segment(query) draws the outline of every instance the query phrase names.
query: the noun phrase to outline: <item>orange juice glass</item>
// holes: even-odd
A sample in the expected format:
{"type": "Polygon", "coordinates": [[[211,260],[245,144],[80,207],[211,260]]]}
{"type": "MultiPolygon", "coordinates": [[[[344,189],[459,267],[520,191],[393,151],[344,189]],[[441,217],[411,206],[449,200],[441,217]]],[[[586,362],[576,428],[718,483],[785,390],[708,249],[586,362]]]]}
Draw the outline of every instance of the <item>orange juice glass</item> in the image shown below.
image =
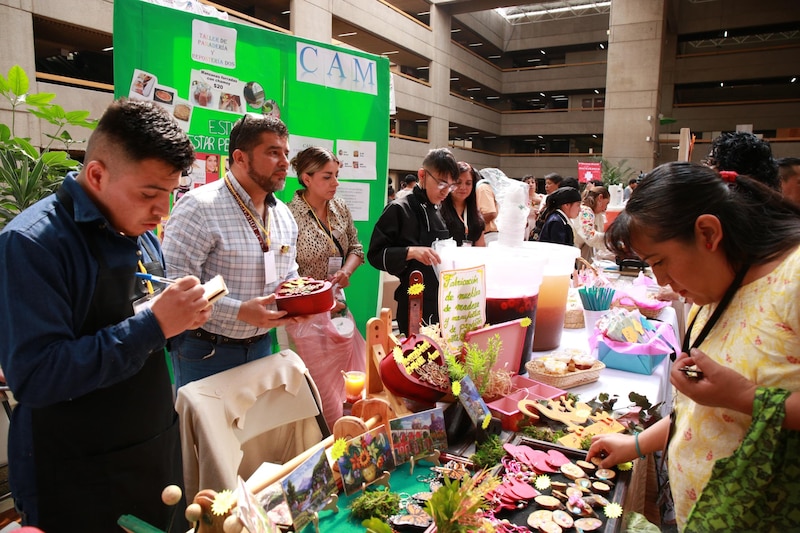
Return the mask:
{"type": "Polygon", "coordinates": [[[365,372],[359,371],[349,371],[344,373],[345,385],[345,394],[347,402],[352,403],[362,399],[363,392],[365,387],[365,379],[366,375],[365,372]]]}

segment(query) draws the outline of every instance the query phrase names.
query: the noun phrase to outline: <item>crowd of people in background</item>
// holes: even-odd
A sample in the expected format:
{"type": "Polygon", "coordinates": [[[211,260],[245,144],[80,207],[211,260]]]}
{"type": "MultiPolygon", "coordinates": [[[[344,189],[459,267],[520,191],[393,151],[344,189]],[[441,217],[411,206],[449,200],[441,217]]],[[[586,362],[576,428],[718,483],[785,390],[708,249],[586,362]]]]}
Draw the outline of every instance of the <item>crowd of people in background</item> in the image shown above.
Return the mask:
{"type": "MultiPolygon", "coordinates": [[[[245,115],[231,128],[227,171],[222,179],[188,191],[173,208],[161,244],[151,231],[169,214],[170,196],[196,155],[186,134],[156,105],[121,99],[110,106],[90,138],[82,171],[68,175],[58,192],[25,211],[0,232],[0,254],[14,258],[14,268],[0,268],[4,320],[0,322],[0,364],[17,401],[9,448],[12,490],[26,524],[57,527],[57,522],[83,523],[93,530],[111,530],[128,507],[102,505],[87,515],[83,506],[102,492],[149,498],[169,483],[181,484],[177,423],[164,349],[168,342],[177,387],[271,354],[271,329],[304,322],[277,309],[274,292],[281,283],[302,275],[328,280],[341,290],[364,261],[399,278],[397,324],[401,333],[409,333],[410,272],[421,271],[424,285],[419,320],[438,323],[437,241],[452,238],[460,246],[484,246],[498,238],[497,218],[503,209],[491,182],[445,147],[430,150],[415,173],[406,174],[398,191],[388,183],[388,202],[372,230],[365,253],[346,202],[336,196],[340,161],[330,149],[309,146],[289,161],[288,128],[278,117],[245,115]],[[221,273],[230,293],[211,307],[200,284],[221,273]],[[277,198],[292,165],[301,186],[288,205],[277,198]],[[158,291],[137,275],[174,278],[158,291]],[[108,476],[103,468],[125,475],[108,476]]],[[[586,261],[634,252],[651,265],[658,280],[700,304],[698,328],[718,320],[710,311],[728,297],[730,320],[720,322],[703,345],[691,323],[688,336],[702,352],[686,345],[670,378],[682,394],[676,404],[676,427],[700,437],[701,426],[718,428],[701,439],[672,439],[669,448],[680,525],[700,523],[718,509],[763,519],[754,496],[720,495],[707,449],[717,458],[731,456],[749,435],[750,415],[767,406],[786,406],[770,437],[795,457],[799,439],[780,430],[800,427],[797,413],[798,363],[797,266],[800,262],[800,158],[774,159],[768,142],[746,132],[720,134],[702,165],[671,162],[627,181],[623,197],[628,207],[606,231],[604,215],[612,196],[601,180],[584,184],[553,172],[544,176],[544,195],[537,191],[533,174],[521,178],[528,187],[527,239],[580,247],[586,261]],[[697,364],[710,378],[702,386],[688,382],[679,367],[697,364]],[[730,379],[744,385],[735,405],[721,409],[730,379]],[[729,331],[732,325],[750,321],[754,327],[729,331]]],[[[602,455],[605,467],[658,449],[670,430],[667,420],[637,436],[596,438],[589,455],[602,455]]],[[[758,490],[772,498],[785,498],[783,508],[796,508],[798,475],[758,490]]],[[[143,520],[166,524],[166,508],[158,502],[128,500],[143,520]]],[[[351,361],[308,363],[320,383],[351,361]]],[[[324,397],[325,410],[339,417],[340,388],[324,397]]],[[[206,166],[219,165],[218,157],[209,157],[206,166]]],[[[332,312],[345,309],[344,297],[332,312]]]]}

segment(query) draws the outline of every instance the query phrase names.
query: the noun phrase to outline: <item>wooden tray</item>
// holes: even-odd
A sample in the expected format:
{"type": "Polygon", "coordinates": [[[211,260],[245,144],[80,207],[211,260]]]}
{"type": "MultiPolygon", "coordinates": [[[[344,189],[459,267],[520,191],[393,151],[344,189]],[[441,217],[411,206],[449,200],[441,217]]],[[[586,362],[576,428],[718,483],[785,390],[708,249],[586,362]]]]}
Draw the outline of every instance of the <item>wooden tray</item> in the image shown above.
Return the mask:
{"type": "MultiPolygon", "coordinates": [[[[545,451],[552,449],[559,451],[568,457],[573,462],[586,459],[586,451],[563,447],[552,443],[536,440],[520,435],[512,440],[513,445],[526,445],[534,449],[545,451]]],[[[613,481],[614,487],[611,493],[604,496],[611,502],[617,503],[624,508],[623,502],[631,477],[631,471],[621,471],[614,469],[616,476],[613,481]]],[[[524,508],[511,511],[502,511],[496,515],[501,519],[505,518],[514,524],[527,527],[527,517],[533,512],[540,508],[535,501],[531,500],[524,508]]],[[[622,530],[624,516],[614,519],[607,518],[600,507],[595,510],[599,519],[603,522],[603,526],[596,531],[606,533],[616,533],[622,530]]],[[[568,478],[559,473],[548,474],[552,481],[571,482],[568,478]]],[[[552,489],[548,489],[540,493],[549,495],[552,489]]],[[[496,474],[502,476],[503,472],[502,467],[496,474]]]]}
{"type": "Polygon", "coordinates": [[[562,389],[567,389],[590,383],[597,381],[601,370],[605,368],[605,364],[597,360],[592,368],[584,370],[579,370],[562,374],[550,374],[537,371],[534,363],[535,359],[526,363],[526,369],[530,378],[543,383],[562,389]]]}

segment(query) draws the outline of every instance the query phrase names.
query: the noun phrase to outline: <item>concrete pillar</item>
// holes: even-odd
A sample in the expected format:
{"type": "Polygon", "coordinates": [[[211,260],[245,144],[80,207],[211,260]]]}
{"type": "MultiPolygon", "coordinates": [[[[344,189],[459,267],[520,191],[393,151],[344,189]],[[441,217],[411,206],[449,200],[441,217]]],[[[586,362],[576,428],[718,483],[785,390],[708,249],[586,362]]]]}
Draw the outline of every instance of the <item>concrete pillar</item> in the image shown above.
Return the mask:
{"type": "Polygon", "coordinates": [[[663,41],[666,29],[665,0],[614,0],[611,7],[608,51],[604,130],[603,157],[615,165],[626,159],[625,165],[635,171],[652,169],[655,161],[658,131],[662,59],[664,50],[663,41]]]}
{"type": "Polygon", "coordinates": [[[291,14],[290,17],[290,29],[293,35],[304,38],[314,40],[325,43],[331,43],[332,37],[332,17],[331,0],[291,0],[290,5],[291,14]]]}
{"type": "MultiPolygon", "coordinates": [[[[20,6],[18,2],[11,2],[15,6],[0,5],[0,20],[3,20],[3,41],[4,51],[0,59],[0,73],[6,77],[10,68],[15,65],[22,67],[29,79],[30,84],[29,93],[39,92],[36,77],[34,41],[32,15],[30,6],[20,6]]],[[[40,135],[39,120],[29,113],[17,111],[15,118],[10,111],[11,107],[5,100],[0,100],[0,122],[10,126],[14,123],[14,134],[19,137],[29,137],[33,139],[38,139],[40,135]]],[[[20,109],[25,109],[24,104],[20,109]]]]}
{"type": "Polygon", "coordinates": [[[431,147],[446,147],[449,136],[449,109],[448,105],[450,80],[451,15],[442,9],[438,8],[435,4],[430,4],[430,21],[434,42],[434,48],[429,72],[433,98],[432,115],[429,121],[428,137],[431,147]]]}

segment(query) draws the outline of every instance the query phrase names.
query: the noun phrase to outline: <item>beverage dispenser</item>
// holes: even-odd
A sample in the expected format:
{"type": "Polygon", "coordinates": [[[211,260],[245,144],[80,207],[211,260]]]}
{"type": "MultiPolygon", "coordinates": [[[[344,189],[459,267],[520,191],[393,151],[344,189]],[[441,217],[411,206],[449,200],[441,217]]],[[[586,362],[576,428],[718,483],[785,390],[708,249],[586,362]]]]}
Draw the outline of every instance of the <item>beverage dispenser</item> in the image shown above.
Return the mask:
{"type": "Polygon", "coordinates": [[[518,373],[525,373],[525,363],[530,360],[532,348],[535,337],[535,327],[539,297],[539,293],[545,261],[535,253],[520,246],[511,247],[494,243],[489,247],[450,248],[443,250],[440,270],[464,268],[486,265],[486,310],[487,324],[497,324],[527,317],[531,319],[531,324],[527,329],[518,373]]]}

